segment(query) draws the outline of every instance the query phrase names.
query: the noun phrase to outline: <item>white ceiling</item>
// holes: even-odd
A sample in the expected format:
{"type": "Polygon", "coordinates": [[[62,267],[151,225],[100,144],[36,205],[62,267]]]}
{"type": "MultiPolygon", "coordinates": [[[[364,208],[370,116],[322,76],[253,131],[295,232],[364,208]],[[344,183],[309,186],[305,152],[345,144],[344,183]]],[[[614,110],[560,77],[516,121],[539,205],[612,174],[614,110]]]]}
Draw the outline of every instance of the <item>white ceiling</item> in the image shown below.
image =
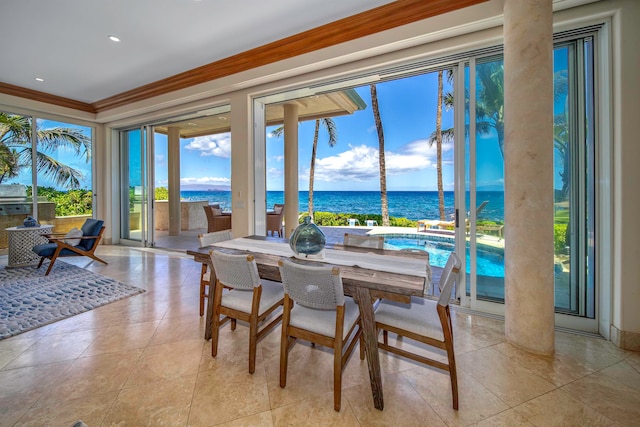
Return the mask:
{"type": "Polygon", "coordinates": [[[2,43],[0,66],[0,82],[6,83],[88,103],[92,103],[126,91],[304,31],[394,1],[390,0],[108,0],[3,0],[0,9],[0,39],[2,43]],[[116,44],[107,38],[112,34],[118,36],[122,41],[116,44]],[[36,77],[44,78],[44,82],[35,81],[36,77]]]}

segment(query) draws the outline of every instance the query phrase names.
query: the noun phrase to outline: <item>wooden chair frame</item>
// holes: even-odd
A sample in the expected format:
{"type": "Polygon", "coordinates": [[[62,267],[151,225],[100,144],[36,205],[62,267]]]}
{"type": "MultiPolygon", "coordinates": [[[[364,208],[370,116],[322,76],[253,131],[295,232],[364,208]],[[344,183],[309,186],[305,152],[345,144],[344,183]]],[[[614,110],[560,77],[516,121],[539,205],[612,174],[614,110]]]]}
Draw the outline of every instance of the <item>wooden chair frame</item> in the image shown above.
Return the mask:
{"type": "Polygon", "coordinates": [[[66,249],[75,253],[79,256],[86,256],[94,260],[107,265],[108,263],[97,256],[94,253],[100,242],[106,226],[102,226],[97,236],[89,236],[75,237],[72,239],[84,239],[82,240],[94,239],[95,242],[90,250],[85,250],[77,246],[71,246],[65,242],[65,234],[61,233],[44,234],[43,236],[47,238],[50,243],[56,243],[57,247],[54,253],[50,256],[42,256],[38,265],[37,268],[41,267],[45,258],[50,259],[50,263],[46,272],[45,277],[49,274],[54,264],[58,257],[75,256],[77,255],[60,255],[62,250],[66,249]]]}
{"type": "Polygon", "coordinates": [[[214,311],[212,321],[212,357],[216,357],[218,348],[219,330],[227,321],[231,321],[231,329],[236,330],[236,321],[239,320],[249,323],[250,332],[249,353],[249,373],[253,374],[255,370],[257,347],[257,343],[272,329],[279,323],[282,318],[282,312],[269,323],[260,330],[259,325],[274,311],[283,304],[283,299],[271,307],[261,314],[258,313],[262,291],[262,286],[258,286],[253,289],[252,306],[251,312],[247,313],[230,308],[222,305],[222,298],[223,288],[227,287],[217,279],[213,298],[214,311]],[[224,318],[220,319],[221,314],[224,318]]]}
{"type": "Polygon", "coordinates": [[[296,302],[285,293],[282,321],[282,329],[280,359],[280,387],[285,388],[286,382],[289,352],[298,338],[306,341],[333,349],[334,355],[334,411],[340,411],[341,405],[341,394],[342,372],[355,347],[356,343],[360,341],[360,359],[364,361],[364,344],[362,340],[362,330],[359,317],[343,339],[338,337],[342,337],[344,324],[344,305],[336,307],[336,326],[334,337],[330,337],[299,328],[290,325],[291,312],[296,302]]]}
{"type": "MultiPolygon", "coordinates": [[[[435,304],[443,335],[442,341],[431,337],[415,333],[401,328],[386,324],[376,320],[376,328],[383,331],[383,341],[377,343],[379,348],[421,363],[441,369],[449,373],[451,382],[453,405],[453,409],[458,410],[459,405],[457,375],[453,339],[453,331],[450,310],[448,302],[444,303],[440,301],[435,304]],[[448,364],[435,360],[389,345],[388,338],[388,332],[392,332],[400,336],[414,340],[439,349],[445,350],[447,354],[448,364]]],[[[459,267],[452,265],[451,272],[453,279],[447,277],[448,280],[454,280],[459,273],[459,267]]],[[[445,268],[443,275],[448,275],[445,268]]]]}

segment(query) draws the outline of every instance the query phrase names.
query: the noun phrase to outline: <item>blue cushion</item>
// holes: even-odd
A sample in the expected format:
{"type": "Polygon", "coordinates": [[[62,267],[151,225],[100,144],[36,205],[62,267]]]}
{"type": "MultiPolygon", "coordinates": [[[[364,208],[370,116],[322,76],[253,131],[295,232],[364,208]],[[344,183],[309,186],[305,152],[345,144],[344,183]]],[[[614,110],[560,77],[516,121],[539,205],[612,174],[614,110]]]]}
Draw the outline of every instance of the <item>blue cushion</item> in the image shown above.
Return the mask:
{"type": "MultiPolygon", "coordinates": [[[[96,236],[99,234],[104,222],[103,220],[87,219],[83,225],[81,229],[83,233],[83,236],[96,236]]],[[[78,246],[86,250],[90,250],[94,245],[96,243],[96,239],[82,239],[78,246]]]]}
{"type": "MultiPolygon", "coordinates": [[[[57,243],[47,243],[45,244],[40,244],[33,247],[32,249],[38,256],[45,257],[52,257],[57,247],[57,243]]],[[[60,252],[59,256],[80,256],[82,255],[68,249],[64,249],[60,252]]]]}

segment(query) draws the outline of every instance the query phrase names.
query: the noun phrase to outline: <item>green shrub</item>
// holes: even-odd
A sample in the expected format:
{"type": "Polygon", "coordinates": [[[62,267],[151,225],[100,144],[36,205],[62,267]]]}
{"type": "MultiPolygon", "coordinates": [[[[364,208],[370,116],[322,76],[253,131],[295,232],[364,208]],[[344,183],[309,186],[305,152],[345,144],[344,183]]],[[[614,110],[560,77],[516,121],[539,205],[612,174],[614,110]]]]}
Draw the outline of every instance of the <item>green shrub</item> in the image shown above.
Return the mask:
{"type": "MultiPolygon", "coordinates": [[[[372,220],[377,221],[378,225],[382,225],[382,216],[378,214],[366,214],[344,213],[318,212],[314,212],[314,221],[317,226],[348,226],[348,219],[357,219],[361,225],[366,225],[366,220],[372,220]]],[[[416,227],[417,222],[406,218],[400,218],[390,217],[390,226],[405,227],[416,227]]],[[[301,215],[301,221],[304,216],[305,215],[301,215]]]]}
{"type": "MultiPolygon", "coordinates": [[[[60,191],[50,187],[38,187],[38,197],[43,197],[48,201],[55,203],[55,216],[62,216],[90,215],[92,212],[92,191],[85,189],[79,189],[64,191],[60,191]]],[[[28,186],[27,193],[30,197],[32,193],[32,188],[28,186]]]]}
{"type": "Polygon", "coordinates": [[[562,254],[566,254],[566,247],[568,246],[567,237],[567,228],[568,228],[567,224],[554,224],[554,244],[555,254],[558,255],[562,254]]]}
{"type": "Polygon", "coordinates": [[[168,190],[166,187],[156,187],[155,190],[154,194],[155,196],[155,200],[167,200],[169,199],[169,195],[168,190]]]}

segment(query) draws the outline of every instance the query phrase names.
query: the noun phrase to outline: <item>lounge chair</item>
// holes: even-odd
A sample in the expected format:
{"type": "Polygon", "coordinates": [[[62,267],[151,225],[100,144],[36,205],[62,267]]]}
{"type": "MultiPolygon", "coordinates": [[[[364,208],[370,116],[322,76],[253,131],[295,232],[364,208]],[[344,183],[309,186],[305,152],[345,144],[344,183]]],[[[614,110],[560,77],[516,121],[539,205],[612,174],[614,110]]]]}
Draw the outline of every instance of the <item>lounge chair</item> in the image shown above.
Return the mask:
{"type": "MultiPolygon", "coordinates": [[[[455,228],[456,224],[455,218],[455,214],[451,214],[451,221],[431,220],[419,220],[417,223],[417,231],[427,231],[427,229],[442,229],[455,228]]],[[[489,202],[488,200],[485,200],[476,208],[475,217],[477,219],[479,215],[489,202]]],[[[468,217],[470,213],[468,211],[465,221],[467,229],[469,225],[469,221],[468,217]]]]}
{"type": "Polygon", "coordinates": [[[273,212],[267,212],[267,234],[268,236],[270,231],[273,237],[277,233],[279,238],[283,236],[283,226],[284,208],[284,204],[274,204],[274,208],[273,212]]]}
{"type": "Polygon", "coordinates": [[[232,228],[232,217],[231,213],[223,213],[222,210],[218,204],[203,206],[207,218],[208,228],[207,232],[214,232],[219,231],[228,230],[232,228]]]}
{"type": "Polygon", "coordinates": [[[58,257],[81,256],[85,256],[102,263],[106,265],[107,262],[96,256],[94,253],[102,237],[105,228],[103,220],[87,219],[78,234],[72,233],[63,234],[61,233],[42,235],[49,240],[49,243],[36,245],[31,249],[41,258],[37,268],[40,268],[45,258],[51,259],[47,270],[45,276],[49,274],[58,257]]]}

